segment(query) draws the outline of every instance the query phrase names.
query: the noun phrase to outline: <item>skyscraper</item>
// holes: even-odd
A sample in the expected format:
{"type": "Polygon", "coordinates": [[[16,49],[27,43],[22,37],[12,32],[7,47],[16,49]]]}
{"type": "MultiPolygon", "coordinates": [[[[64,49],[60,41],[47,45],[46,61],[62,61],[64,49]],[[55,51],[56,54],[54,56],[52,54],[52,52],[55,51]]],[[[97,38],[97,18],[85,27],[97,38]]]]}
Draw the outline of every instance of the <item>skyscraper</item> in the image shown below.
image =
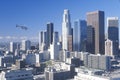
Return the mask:
{"type": "Polygon", "coordinates": [[[95,43],[94,32],[94,28],[91,26],[87,26],[87,42],[86,46],[87,48],[87,52],[89,52],[93,54],[95,53],[95,43]]]}
{"type": "Polygon", "coordinates": [[[80,20],[80,35],[81,33],[80,38],[80,43],[81,41],[80,47],[80,51],[86,51],[86,45],[87,33],[87,24],[86,20],[80,20]]]}
{"type": "Polygon", "coordinates": [[[114,57],[113,50],[113,41],[112,41],[108,39],[105,41],[105,55],[114,57]]]}
{"type": "Polygon", "coordinates": [[[10,42],[10,52],[14,53],[17,48],[17,43],[14,42],[10,42]]]}
{"type": "Polygon", "coordinates": [[[74,44],[74,51],[85,51],[85,49],[84,49],[86,45],[85,43],[87,35],[86,31],[87,33],[87,25],[85,20],[76,20],[74,23],[74,36],[73,34],[74,38],[73,40],[74,44]]]}
{"type": "Polygon", "coordinates": [[[47,40],[47,32],[45,31],[41,31],[40,34],[41,43],[40,41],[41,45],[42,43],[46,44],[47,40]]]}
{"type": "Polygon", "coordinates": [[[49,22],[47,24],[47,46],[49,47],[51,43],[52,45],[53,39],[54,26],[53,23],[49,22]]]}
{"type": "Polygon", "coordinates": [[[59,54],[59,47],[58,43],[59,39],[59,35],[58,32],[54,32],[53,35],[53,42],[54,43],[50,44],[50,59],[57,60],[58,60],[59,54]]]}
{"type": "Polygon", "coordinates": [[[119,24],[118,20],[119,22],[118,17],[108,17],[107,19],[108,33],[108,39],[112,41],[113,45],[113,55],[117,55],[116,56],[118,55],[119,45],[119,33],[118,26],[119,28],[119,24]]]}
{"type": "Polygon", "coordinates": [[[72,35],[68,35],[67,39],[68,39],[67,43],[68,41],[68,51],[73,51],[73,36],[72,35]]]}
{"type": "Polygon", "coordinates": [[[27,51],[25,50],[30,50],[31,46],[31,41],[27,40],[22,40],[22,50],[27,51]]]}
{"type": "Polygon", "coordinates": [[[58,32],[54,32],[53,35],[53,44],[57,44],[59,41],[59,36],[58,32]]]}
{"type": "Polygon", "coordinates": [[[87,15],[87,25],[89,29],[88,31],[90,31],[87,33],[92,33],[87,35],[88,38],[89,36],[89,39],[87,38],[88,40],[87,41],[92,43],[89,44],[92,45],[94,45],[90,47],[93,47],[93,51],[92,52],[96,54],[101,53],[99,54],[104,54],[105,50],[104,51],[105,47],[104,49],[105,39],[104,35],[105,37],[104,30],[104,12],[102,11],[96,11],[92,12],[88,12],[87,15]],[[92,41],[89,41],[90,38],[91,38],[92,41]]]}
{"type": "Polygon", "coordinates": [[[80,31],[80,20],[78,20],[74,22],[74,33],[73,37],[74,35],[73,43],[74,47],[74,51],[80,51],[80,34],[81,36],[80,31]]]}
{"type": "Polygon", "coordinates": [[[41,50],[42,49],[42,50],[46,50],[47,49],[47,32],[46,31],[42,31],[39,33],[39,50],[41,50]],[[45,48],[43,49],[43,48],[45,48]]]}
{"type": "Polygon", "coordinates": [[[70,16],[69,10],[65,9],[64,12],[63,16],[62,29],[62,49],[65,50],[63,49],[68,50],[68,36],[73,34],[72,33],[71,31],[72,31],[71,27],[70,16]]]}

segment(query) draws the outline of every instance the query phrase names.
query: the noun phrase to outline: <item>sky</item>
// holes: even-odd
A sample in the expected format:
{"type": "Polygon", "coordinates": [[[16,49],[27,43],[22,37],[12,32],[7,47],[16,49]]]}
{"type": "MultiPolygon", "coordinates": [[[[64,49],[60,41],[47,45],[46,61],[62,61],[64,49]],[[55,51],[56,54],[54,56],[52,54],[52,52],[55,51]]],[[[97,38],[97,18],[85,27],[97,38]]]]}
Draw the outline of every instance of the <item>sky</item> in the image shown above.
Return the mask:
{"type": "MultiPolygon", "coordinates": [[[[120,17],[120,0],[0,0],[0,41],[7,41],[5,40],[12,41],[17,41],[25,38],[33,40],[38,40],[38,35],[39,31],[46,30],[46,23],[49,22],[53,22],[55,31],[58,31],[61,35],[62,23],[62,17],[64,9],[68,9],[70,10],[72,27],[73,27],[73,22],[78,19],[84,20],[83,19],[87,20],[86,19],[86,13],[89,12],[97,10],[100,10],[105,11],[105,20],[106,22],[106,17],[110,17],[115,16],[120,17]],[[19,28],[16,28],[16,24],[21,25],[28,27],[28,30],[23,30],[19,28]]],[[[106,25],[105,26],[106,28],[106,25]]]]}

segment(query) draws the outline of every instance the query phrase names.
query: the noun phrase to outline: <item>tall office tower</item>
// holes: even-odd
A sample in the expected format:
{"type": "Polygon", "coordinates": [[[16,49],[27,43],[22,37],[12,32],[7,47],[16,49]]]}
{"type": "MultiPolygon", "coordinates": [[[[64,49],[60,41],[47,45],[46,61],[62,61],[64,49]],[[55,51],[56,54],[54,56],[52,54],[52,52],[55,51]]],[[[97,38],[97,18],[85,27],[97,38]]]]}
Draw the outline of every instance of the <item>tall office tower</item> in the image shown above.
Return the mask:
{"type": "Polygon", "coordinates": [[[118,17],[108,17],[107,19],[108,33],[108,39],[112,41],[113,43],[113,55],[118,56],[116,55],[120,55],[118,54],[119,46],[119,31],[118,26],[119,28],[119,24],[118,20],[119,22],[118,17]]]}
{"type": "Polygon", "coordinates": [[[47,50],[47,32],[45,31],[41,31],[39,34],[39,50],[47,50]]]}
{"type": "Polygon", "coordinates": [[[73,36],[72,35],[68,35],[67,40],[68,38],[68,51],[73,51],[73,36]]]}
{"type": "Polygon", "coordinates": [[[10,52],[14,53],[13,54],[13,56],[17,56],[19,52],[20,48],[20,44],[16,42],[10,42],[10,52]]]}
{"type": "Polygon", "coordinates": [[[46,44],[47,42],[47,32],[45,31],[41,31],[40,34],[40,39],[41,43],[40,41],[41,45],[42,43],[46,44]]]}
{"type": "Polygon", "coordinates": [[[87,26],[87,45],[86,43],[87,52],[89,52],[93,54],[95,53],[95,45],[94,32],[94,28],[90,26],[87,26]]]}
{"type": "Polygon", "coordinates": [[[74,51],[85,51],[86,44],[85,43],[87,35],[86,30],[87,32],[87,25],[85,20],[78,20],[74,22],[74,36],[73,34],[74,38],[73,41],[74,39],[73,43],[74,41],[74,51]]]}
{"type": "Polygon", "coordinates": [[[41,48],[41,32],[39,32],[39,51],[41,48]]]}
{"type": "Polygon", "coordinates": [[[62,29],[62,49],[64,50],[68,50],[68,36],[71,35],[72,35],[72,34],[71,30],[72,32],[71,28],[70,15],[69,10],[65,9],[64,12],[63,16],[62,29]]]}
{"type": "Polygon", "coordinates": [[[27,40],[22,40],[22,50],[27,51],[25,50],[30,50],[31,46],[31,41],[27,40]]]}
{"type": "Polygon", "coordinates": [[[53,23],[49,22],[47,24],[47,46],[49,47],[51,43],[52,45],[53,39],[54,26],[53,23]]]}
{"type": "Polygon", "coordinates": [[[60,46],[59,45],[61,51],[62,49],[62,35],[60,35],[59,38],[59,44],[60,46]]]}
{"type": "Polygon", "coordinates": [[[59,45],[58,44],[59,40],[59,36],[58,32],[54,32],[53,35],[53,42],[54,43],[50,44],[50,59],[57,60],[58,60],[59,56],[59,45]]]}
{"type": "Polygon", "coordinates": [[[17,48],[17,43],[11,42],[10,43],[10,52],[14,53],[17,48]]]}
{"type": "Polygon", "coordinates": [[[21,46],[21,50],[24,50],[25,52],[26,48],[26,40],[22,40],[21,46]]]}
{"type": "Polygon", "coordinates": [[[87,43],[89,47],[88,46],[88,51],[91,52],[95,54],[100,54],[98,53],[103,54],[104,54],[105,50],[104,46],[105,48],[104,43],[105,45],[105,39],[104,35],[105,37],[104,30],[104,12],[102,11],[95,11],[93,12],[88,12],[87,15],[87,28],[88,28],[87,32],[88,30],[87,35],[87,42],[89,43],[87,43]],[[92,51],[89,51],[90,49],[89,50],[90,47],[93,48],[92,51]]]}
{"type": "Polygon", "coordinates": [[[114,57],[113,52],[113,41],[112,41],[108,39],[105,41],[105,55],[114,57]]]}
{"type": "Polygon", "coordinates": [[[59,41],[59,36],[58,32],[54,32],[53,35],[53,44],[57,44],[59,41]]]}
{"type": "Polygon", "coordinates": [[[86,20],[80,20],[80,35],[81,33],[80,38],[81,43],[80,46],[80,51],[86,51],[86,45],[87,33],[87,24],[86,20]]]}
{"type": "Polygon", "coordinates": [[[71,35],[68,35],[67,40],[68,38],[68,51],[73,51],[73,28],[71,28],[71,35]]]}
{"type": "Polygon", "coordinates": [[[80,51],[80,34],[81,36],[80,31],[80,20],[78,20],[74,22],[74,33],[73,37],[75,37],[73,39],[74,51],[80,51]]]}

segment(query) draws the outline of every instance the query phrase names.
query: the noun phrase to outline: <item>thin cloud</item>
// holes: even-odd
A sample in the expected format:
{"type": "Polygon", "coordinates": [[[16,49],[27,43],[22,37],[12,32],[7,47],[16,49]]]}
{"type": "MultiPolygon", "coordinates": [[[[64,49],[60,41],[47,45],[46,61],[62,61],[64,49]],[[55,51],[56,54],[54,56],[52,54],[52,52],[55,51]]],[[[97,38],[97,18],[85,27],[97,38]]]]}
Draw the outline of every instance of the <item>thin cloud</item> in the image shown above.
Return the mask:
{"type": "Polygon", "coordinates": [[[23,36],[19,38],[22,39],[20,40],[27,39],[27,37],[25,36],[23,36]]]}
{"type": "Polygon", "coordinates": [[[36,40],[40,38],[36,37],[31,37],[28,39],[32,40],[36,40]]]}
{"type": "Polygon", "coordinates": [[[18,37],[12,36],[14,37],[10,37],[13,39],[18,39],[18,37]]]}
{"type": "Polygon", "coordinates": [[[38,41],[39,38],[37,36],[33,37],[22,36],[18,37],[14,36],[3,36],[5,37],[1,36],[0,37],[0,41],[16,41],[27,40],[36,41],[34,42],[38,41]]]}
{"type": "Polygon", "coordinates": [[[13,37],[9,36],[4,37],[7,39],[11,39],[13,37]]]}
{"type": "Polygon", "coordinates": [[[0,39],[4,39],[4,37],[0,36],[0,39]]]}

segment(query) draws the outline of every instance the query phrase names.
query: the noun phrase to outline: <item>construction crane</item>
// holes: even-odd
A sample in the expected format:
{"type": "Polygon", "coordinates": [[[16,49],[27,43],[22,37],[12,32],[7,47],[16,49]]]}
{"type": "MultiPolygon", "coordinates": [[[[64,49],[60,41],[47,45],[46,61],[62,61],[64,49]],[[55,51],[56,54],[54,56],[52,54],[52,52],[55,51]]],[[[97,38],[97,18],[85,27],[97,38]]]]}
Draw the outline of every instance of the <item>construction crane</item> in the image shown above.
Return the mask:
{"type": "Polygon", "coordinates": [[[21,28],[23,30],[28,30],[28,28],[26,26],[16,25],[16,28],[21,28]]]}

